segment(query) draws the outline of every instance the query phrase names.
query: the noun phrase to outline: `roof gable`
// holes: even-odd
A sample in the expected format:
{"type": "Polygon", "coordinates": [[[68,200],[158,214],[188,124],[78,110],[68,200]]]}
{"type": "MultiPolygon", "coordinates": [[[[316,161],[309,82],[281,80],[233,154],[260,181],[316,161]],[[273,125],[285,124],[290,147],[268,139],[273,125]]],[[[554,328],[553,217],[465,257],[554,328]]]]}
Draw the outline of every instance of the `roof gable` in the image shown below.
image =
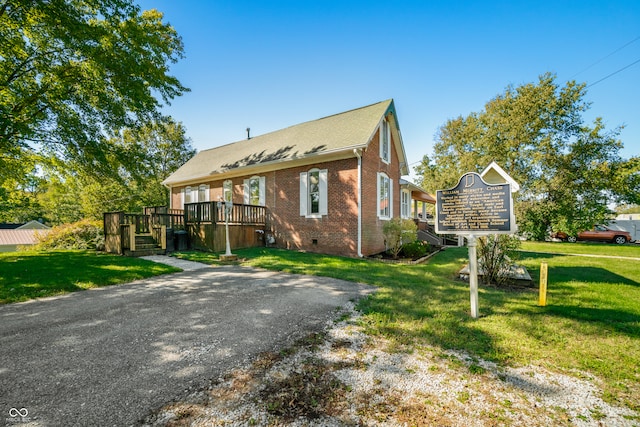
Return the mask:
{"type": "MultiPolygon", "coordinates": [[[[366,147],[373,137],[382,118],[390,111],[395,112],[392,99],[371,105],[300,124],[245,140],[202,151],[198,153],[166,179],[163,183],[167,185],[197,181],[215,174],[221,174],[260,165],[265,166],[288,161],[311,161],[340,153],[350,152],[354,149],[366,147]]],[[[398,144],[402,145],[402,141],[398,139],[398,144]]],[[[400,147],[403,154],[404,148],[400,147]]]]}
{"type": "Polygon", "coordinates": [[[52,227],[50,227],[35,220],[30,221],[16,228],[19,229],[33,229],[48,230],[52,227]]]}
{"type": "Polygon", "coordinates": [[[485,182],[489,184],[498,184],[507,183],[511,185],[511,191],[515,192],[519,191],[520,187],[518,183],[501,167],[493,160],[481,173],[480,175],[485,182]]]}

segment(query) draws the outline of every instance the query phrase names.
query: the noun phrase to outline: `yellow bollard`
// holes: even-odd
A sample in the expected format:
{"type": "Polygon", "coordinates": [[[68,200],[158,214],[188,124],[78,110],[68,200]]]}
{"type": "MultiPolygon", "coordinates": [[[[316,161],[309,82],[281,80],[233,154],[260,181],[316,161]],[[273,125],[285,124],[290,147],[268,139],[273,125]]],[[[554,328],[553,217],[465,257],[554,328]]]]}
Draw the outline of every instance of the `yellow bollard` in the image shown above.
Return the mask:
{"type": "Polygon", "coordinates": [[[548,270],[548,266],[546,262],[542,262],[540,269],[540,276],[539,299],[539,306],[546,306],[547,288],[548,270]]]}

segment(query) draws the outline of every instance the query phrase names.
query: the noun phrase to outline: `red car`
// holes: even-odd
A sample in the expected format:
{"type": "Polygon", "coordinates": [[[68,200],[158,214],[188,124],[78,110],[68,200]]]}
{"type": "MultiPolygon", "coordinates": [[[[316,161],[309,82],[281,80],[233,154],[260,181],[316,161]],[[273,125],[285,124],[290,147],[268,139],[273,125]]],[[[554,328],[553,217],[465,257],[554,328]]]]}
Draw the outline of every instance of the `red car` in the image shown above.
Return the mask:
{"type": "Polygon", "coordinates": [[[623,244],[633,241],[631,234],[629,232],[620,230],[614,230],[602,225],[597,225],[591,230],[581,232],[576,236],[561,232],[557,232],[552,235],[552,237],[558,238],[564,241],[575,242],[578,240],[591,241],[604,241],[619,244],[623,244]]]}

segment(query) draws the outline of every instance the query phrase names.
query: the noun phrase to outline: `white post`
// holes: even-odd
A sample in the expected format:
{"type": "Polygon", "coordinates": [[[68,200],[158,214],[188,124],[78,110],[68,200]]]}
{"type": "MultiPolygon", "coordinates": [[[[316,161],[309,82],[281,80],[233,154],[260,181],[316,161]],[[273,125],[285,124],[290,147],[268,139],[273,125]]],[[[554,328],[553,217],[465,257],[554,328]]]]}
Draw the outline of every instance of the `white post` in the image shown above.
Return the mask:
{"type": "Polygon", "coordinates": [[[476,245],[476,239],[475,235],[471,234],[467,236],[467,242],[469,258],[469,276],[470,292],[471,314],[471,318],[478,318],[478,269],[476,245]]]}
{"type": "Polygon", "coordinates": [[[217,207],[218,211],[224,209],[225,219],[224,217],[225,225],[225,233],[226,247],[226,251],[224,255],[220,255],[220,259],[223,261],[233,261],[237,260],[237,256],[231,253],[230,245],[229,232],[228,222],[230,213],[233,207],[233,202],[229,200],[230,201],[223,202],[221,197],[217,203],[217,207]]]}
{"type": "Polygon", "coordinates": [[[225,256],[230,256],[232,255],[230,247],[229,233],[228,222],[230,211],[233,207],[233,203],[229,201],[225,201],[225,223],[226,245],[226,249],[225,256]]]}

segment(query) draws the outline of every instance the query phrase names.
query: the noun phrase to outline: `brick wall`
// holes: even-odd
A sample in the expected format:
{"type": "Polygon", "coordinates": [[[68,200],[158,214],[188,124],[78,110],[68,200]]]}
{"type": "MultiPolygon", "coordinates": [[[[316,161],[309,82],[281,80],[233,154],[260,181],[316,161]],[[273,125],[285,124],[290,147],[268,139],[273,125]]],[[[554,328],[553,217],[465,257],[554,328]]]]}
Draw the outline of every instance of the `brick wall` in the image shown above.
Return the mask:
{"type": "MultiPolygon", "coordinates": [[[[350,158],[329,162],[319,163],[258,174],[266,178],[266,191],[265,200],[268,211],[268,232],[272,232],[276,240],[276,246],[289,249],[357,257],[357,217],[358,213],[357,174],[358,161],[355,155],[350,158]],[[320,218],[306,218],[300,215],[300,174],[314,168],[327,169],[328,214],[320,218]]],[[[379,155],[379,137],[377,132],[366,150],[362,154],[362,254],[366,256],[375,254],[386,250],[382,228],[385,221],[378,218],[377,193],[377,172],[385,172],[393,181],[393,216],[400,216],[399,161],[394,147],[396,142],[392,138],[391,160],[389,164],[382,161],[379,155]]],[[[233,178],[233,203],[243,203],[244,180],[254,175],[233,178]]],[[[202,183],[210,185],[209,200],[215,201],[222,196],[223,179],[202,183]]],[[[183,187],[174,187],[172,191],[172,206],[177,209],[181,204],[181,191],[183,187]]]]}
{"type": "Polygon", "coordinates": [[[377,193],[378,189],[377,184],[378,172],[384,172],[393,180],[392,187],[392,204],[393,216],[398,216],[400,207],[399,163],[397,154],[394,148],[395,142],[392,135],[392,141],[389,165],[381,160],[379,153],[379,130],[374,136],[367,149],[363,152],[362,169],[362,191],[363,195],[362,216],[362,253],[369,256],[386,250],[382,228],[385,221],[378,218],[377,193]]]}
{"type": "Polygon", "coordinates": [[[273,199],[267,191],[267,200],[274,200],[270,208],[270,226],[276,238],[277,245],[284,248],[331,254],[350,256],[357,256],[357,160],[356,157],[332,162],[313,164],[276,171],[271,184],[267,177],[267,187],[273,189],[273,199]],[[327,169],[328,205],[327,203],[328,214],[319,218],[308,218],[300,215],[300,174],[314,168],[327,169]]]}

